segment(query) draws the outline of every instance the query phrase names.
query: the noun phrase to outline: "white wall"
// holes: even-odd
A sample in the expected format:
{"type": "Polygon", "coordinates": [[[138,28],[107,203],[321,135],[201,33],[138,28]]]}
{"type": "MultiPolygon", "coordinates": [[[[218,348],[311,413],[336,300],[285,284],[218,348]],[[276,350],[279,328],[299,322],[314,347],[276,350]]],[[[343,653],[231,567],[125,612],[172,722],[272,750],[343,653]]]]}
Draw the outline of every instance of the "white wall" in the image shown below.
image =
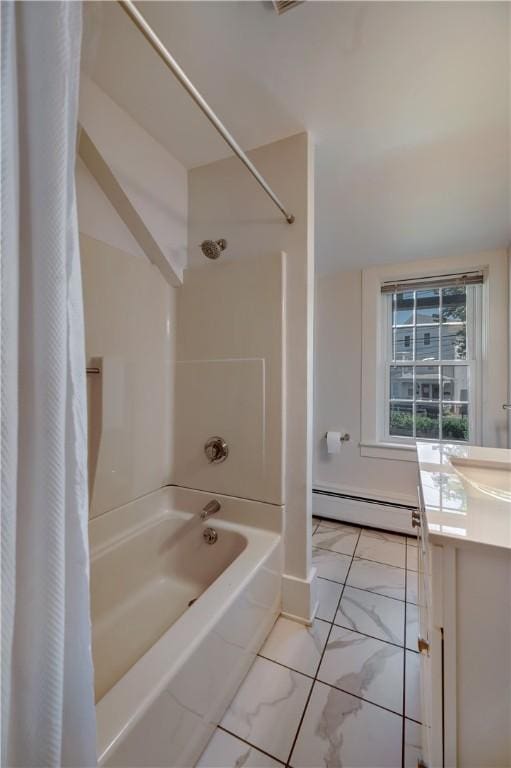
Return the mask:
{"type": "Polygon", "coordinates": [[[357,495],[406,502],[413,501],[416,483],[416,465],[411,462],[365,458],[360,456],[361,422],[362,313],[362,270],[352,270],[330,275],[316,275],[315,374],[314,484],[357,495]],[[326,450],[325,434],[328,430],[345,431],[350,434],[350,441],[343,444],[340,454],[329,455],[326,450]]]}
{"type": "MultiPolygon", "coordinates": [[[[82,73],[80,85],[80,99],[79,120],[105,160],[164,255],[177,274],[181,275],[186,264],[187,244],[187,170],[176,158],[154,139],[87,76],[82,73]]],[[[97,237],[96,225],[88,213],[88,207],[84,207],[82,193],[82,226],[86,228],[87,233],[97,237]]],[[[82,173],[81,187],[86,181],[82,173]]]]}
{"type": "MultiPolygon", "coordinates": [[[[398,503],[415,503],[416,487],[416,462],[409,460],[362,456],[360,447],[363,398],[362,366],[363,294],[362,270],[351,270],[316,277],[314,486],[337,492],[398,503]],[[350,441],[342,445],[340,454],[328,455],[324,434],[329,430],[346,431],[351,435],[350,441]]],[[[506,253],[502,250],[446,259],[435,259],[398,265],[398,269],[413,275],[449,269],[488,267],[488,276],[484,293],[487,311],[482,313],[491,334],[487,344],[483,344],[483,401],[482,426],[483,444],[504,447],[506,419],[501,407],[507,388],[507,358],[509,323],[508,283],[506,253]]],[[[326,500],[314,495],[314,510],[325,510],[327,505],[331,513],[345,508],[352,520],[353,502],[326,500]]],[[[372,506],[372,515],[364,520],[376,526],[392,525],[392,520],[381,507],[372,506]]],[[[370,381],[365,389],[375,391],[374,382],[370,381]]],[[[392,269],[383,266],[375,271],[392,269]]]]}
{"type": "Polygon", "coordinates": [[[156,268],[146,260],[82,234],[80,240],[84,304],[87,365],[96,364],[96,358],[102,358],[102,375],[88,377],[89,459],[91,517],[126,503],[169,482],[172,462],[171,444],[173,387],[176,289],[169,286],[156,268]]]}
{"type": "Polygon", "coordinates": [[[128,254],[147,260],[146,256],[135,240],[127,227],[118,215],[112,205],[97,184],[95,180],[80,158],[77,158],[76,169],[76,185],[80,232],[112,246],[128,254]]]}
{"type": "MultiPolygon", "coordinates": [[[[228,249],[221,257],[222,261],[260,259],[283,252],[287,253],[285,330],[286,336],[286,413],[285,468],[286,527],[285,538],[286,558],[284,588],[284,607],[286,611],[306,617],[310,615],[313,598],[310,545],[311,533],[311,480],[312,390],[313,264],[313,185],[312,148],[307,134],[300,134],[251,151],[249,155],[297,219],[290,226],[236,157],[192,169],[189,174],[189,265],[204,265],[204,258],[198,247],[202,240],[224,237],[228,240],[228,249]]],[[[265,312],[265,306],[260,306],[261,317],[265,312]]]]}
{"type": "MultiPolygon", "coordinates": [[[[85,319],[87,365],[102,357],[102,376],[88,376],[90,489],[91,517],[119,506],[170,482],[172,469],[176,319],[177,289],[170,286],[145,255],[82,161],[77,159],[76,179],[85,319]]],[[[83,77],[81,117],[106,149],[110,161],[154,235],[158,236],[169,258],[177,258],[182,268],[186,260],[187,234],[187,171],[173,157],[93,84],[83,77]],[[97,109],[98,104],[105,106],[103,111],[97,109]]]]}

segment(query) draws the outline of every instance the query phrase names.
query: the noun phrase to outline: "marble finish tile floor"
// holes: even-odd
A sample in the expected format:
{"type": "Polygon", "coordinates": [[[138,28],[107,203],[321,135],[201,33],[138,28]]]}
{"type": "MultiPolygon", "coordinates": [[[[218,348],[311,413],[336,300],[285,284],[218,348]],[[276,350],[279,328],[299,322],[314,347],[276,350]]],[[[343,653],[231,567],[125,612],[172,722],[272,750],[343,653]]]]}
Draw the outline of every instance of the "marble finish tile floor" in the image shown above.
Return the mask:
{"type": "Polygon", "coordinates": [[[421,754],[418,630],[416,541],[412,538],[315,518],[313,522],[313,561],[317,568],[320,606],[312,628],[283,617],[279,618],[197,764],[197,768],[361,768],[415,768],[421,754]]]}

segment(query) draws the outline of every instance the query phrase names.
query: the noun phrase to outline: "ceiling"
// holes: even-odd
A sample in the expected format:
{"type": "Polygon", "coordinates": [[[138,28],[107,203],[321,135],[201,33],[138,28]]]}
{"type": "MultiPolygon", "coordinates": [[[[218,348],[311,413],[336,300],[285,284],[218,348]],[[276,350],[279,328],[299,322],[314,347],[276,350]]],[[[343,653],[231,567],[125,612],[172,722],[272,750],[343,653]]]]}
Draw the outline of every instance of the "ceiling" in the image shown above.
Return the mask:
{"type": "MultiPolygon", "coordinates": [[[[511,241],[510,4],[498,2],[307,2],[278,17],[269,2],[142,2],[141,11],[240,144],[247,150],[306,129],[312,133],[316,149],[316,264],[322,272],[372,264],[450,255],[505,246],[511,241]]],[[[229,156],[230,151],[115,2],[87,4],[85,58],[90,74],[110,96],[188,168],[229,156]]]]}

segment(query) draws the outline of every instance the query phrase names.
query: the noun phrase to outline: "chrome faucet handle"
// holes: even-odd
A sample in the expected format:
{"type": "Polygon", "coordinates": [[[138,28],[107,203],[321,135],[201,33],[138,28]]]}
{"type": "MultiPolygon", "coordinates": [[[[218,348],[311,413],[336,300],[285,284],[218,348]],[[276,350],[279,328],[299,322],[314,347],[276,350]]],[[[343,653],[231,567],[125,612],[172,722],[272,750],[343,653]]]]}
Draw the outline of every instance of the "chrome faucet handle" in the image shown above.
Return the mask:
{"type": "Polygon", "coordinates": [[[209,462],[212,463],[220,463],[226,460],[229,454],[229,449],[227,444],[223,438],[218,436],[213,436],[207,440],[204,446],[204,450],[209,462]]]}
{"type": "Polygon", "coordinates": [[[511,410],[511,403],[504,403],[502,406],[503,410],[511,410]]]}

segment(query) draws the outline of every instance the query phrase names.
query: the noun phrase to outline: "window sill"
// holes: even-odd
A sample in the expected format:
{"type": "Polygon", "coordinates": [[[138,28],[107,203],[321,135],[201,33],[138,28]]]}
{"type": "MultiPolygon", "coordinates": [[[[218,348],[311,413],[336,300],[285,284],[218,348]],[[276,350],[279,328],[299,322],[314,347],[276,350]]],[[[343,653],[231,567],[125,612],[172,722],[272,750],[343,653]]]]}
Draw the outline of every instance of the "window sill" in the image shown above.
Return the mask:
{"type": "Polygon", "coordinates": [[[365,441],[359,443],[360,447],[361,456],[365,457],[398,460],[412,462],[417,462],[416,446],[412,444],[397,443],[380,441],[365,441]]]}

